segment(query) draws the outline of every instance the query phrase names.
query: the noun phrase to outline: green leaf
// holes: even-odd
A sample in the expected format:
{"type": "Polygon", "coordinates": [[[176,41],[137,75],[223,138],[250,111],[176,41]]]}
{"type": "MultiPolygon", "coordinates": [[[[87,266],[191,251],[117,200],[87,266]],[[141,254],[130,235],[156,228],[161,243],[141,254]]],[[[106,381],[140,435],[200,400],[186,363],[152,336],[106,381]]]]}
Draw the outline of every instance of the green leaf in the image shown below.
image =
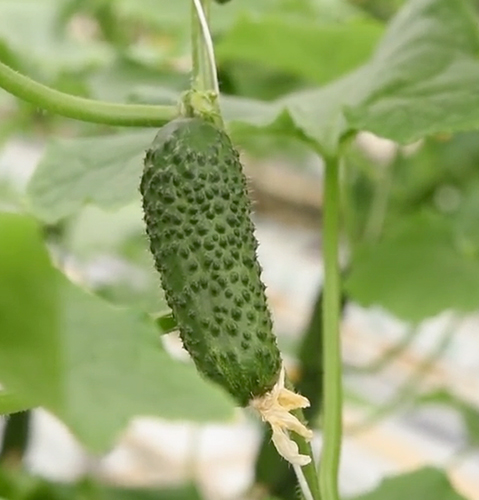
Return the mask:
{"type": "MultiPolygon", "coordinates": [[[[325,16],[327,11],[337,10],[336,14],[350,15],[352,9],[343,1],[327,2],[327,5],[317,5],[323,2],[304,0],[270,0],[266,2],[259,2],[255,0],[243,0],[239,1],[232,1],[224,5],[212,4],[212,26],[214,30],[222,32],[230,28],[239,16],[247,13],[259,15],[270,14],[280,14],[289,16],[296,16],[303,19],[313,15],[318,19],[325,16]]],[[[143,0],[139,2],[135,0],[115,0],[117,10],[124,18],[138,20],[160,28],[178,31],[178,29],[187,29],[190,14],[188,2],[178,1],[173,3],[169,0],[143,0]]]]}
{"type": "Polygon", "coordinates": [[[297,20],[284,16],[265,16],[259,19],[244,17],[238,20],[232,29],[219,42],[215,50],[220,62],[243,61],[256,63],[301,77],[307,81],[322,84],[331,80],[355,68],[366,61],[371,54],[383,31],[382,25],[376,22],[357,19],[346,23],[319,23],[316,19],[304,20],[297,20]]]}
{"type": "Polygon", "coordinates": [[[476,55],[479,48],[479,35],[474,15],[463,0],[411,0],[403,8],[389,26],[384,37],[370,62],[339,80],[322,88],[297,92],[275,101],[274,105],[279,112],[272,122],[262,124],[282,132],[295,132],[316,143],[324,155],[336,155],[341,141],[354,130],[371,130],[379,135],[403,142],[409,142],[429,134],[475,128],[479,127],[479,94],[476,90],[479,79],[479,62],[476,55]]]}
{"type": "Polygon", "coordinates": [[[126,206],[114,212],[106,212],[95,207],[86,207],[72,220],[65,227],[61,243],[62,249],[74,258],[78,265],[78,269],[89,289],[115,303],[124,305],[133,306],[156,315],[168,310],[160,285],[159,274],[155,271],[152,255],[148,248],[142,210],[139,202],[126,206]]]}
{"type": "Polygon", "coordinates": [[[52,403],[52,394],[62,390],[60,377],[61,369],[58,318],[57,290],[53,272],[47,252],[41,241],[39,227],[33,220],[17,214],[1,213],[0,219],[0,306],[0,382],[7,390],[17,394],[20,400],[52,403]]]}
{"type": "Polygon", "coordinates": [[[52,269],[36,224],[24,216],[5,214],[0,217],[0,239],[9,243],[0,247],[0,380],[7,390],[15,393],[21,400],[34,401],[57,415],[90,450],[97,452],[105,451],[132,417],[138,415],[160,416],[169,419],[189,419],[203,421],[227,419],[232,415],[233,403],[223,391],[200,378],[193,365],[174,360],[162,349],[159,335],[155,326],[143,313],[116,307],[72,284],[58,271],[52,269]]]}
{"type": "Polygon", "coordinates": [[[135,488],[135,489],[107,487],[98,485],[97,488],[98,500],[202,500],[202,498],[196,487],[191,485],[182,487],[158,489],[148,488],[135,488]]]}
{"type": "Polygon", "coordinates": [[[200,378],[193,365],[174,360],[162,349],[159,335],[152,322],[147,321],[144,316],[131,310],[115,308],[103,300],[82,290],[59,275],[58,280],[61,293],[63,314],[61,323],[63,346],[62,358],[64,369],[62,376],[65,390],[55,395],[55,402],[48,407],[64,421],[89,449],[100,452],[106,450],[131,418],[137,415],[150,415],[170,419],[186,419],[202,421],[221,420],[231,417],[233,404],[223,391],[200,378]]]}
{"type": "Polygon", "coordinates": [[[453,488],[445,472],[439,469],[431,467],[425,467],[418,470],[398,476],[384,479],[377,489],[370,493],[354,497],[354,500],[403,500],[409,498],[416,500],[467,500],[463,496],[457,493],[453,488]]]}
{"type": "Polygon", "coordinates": [[[158,488],[124,488],[105,485],[90,478],[82,479],[76,483],[54,482],[47,479],[29,474],[21,470],[0,469],[0,498],[28,500],[76,500],[80,499],[99,500],[201,500],[201,496],[196,487],[188,484],[174,487],[158,488]]]}
{"type": "Polygon", "coordinates": [[[27,410],[31,408],[36,405],[33,403],[29,404],[24,400],[20,399],[17,395],[4,391],[0,391],[0,416],[27,410]]]}
{"type": "Polygon", "coordinates": [[[114,209],[127,204],[139,197],[138,189],[142,166],[144,152],[153,140],[156,131],[148,130],[101,137],[57,140],[51,143],[29,183],[28,192],[32,211],[43,220],[51,223],[78,211],[84,204],[91,203],[103,208],[114,209]]]}
{"type": "Polygon", "coordinates": [[[283,112],[283,121],[276,115],[276,122],[267,125],[285,132],[294,130],[315,143],[325,155],[337,155],[340,142],[354,130],[369,130],[385,137],[402,142],[409,142],[429,134],[446,131],[456,131],[479,127],[479,94],[476,90],[479,79],[479,62],[476,55],[479,48],[479,36],[475,18],[462,0],[411,0],[403,8],[388,28],[384,37],[371,61],[352,73],[322,88],[297,92],[278,100],[274,104],[283,112]]]}
{"type": "MultiPolygon", "coordinates": [[[[144,152],[151,143],[156,131],[146,130],[105,136],[74,139],[58,139],[49,144],[46,152],[28,185],[27,194],[31,211],[44,222],[52,223],[76,213],[85,205],[92,204],[104,209],[117,209],[139,198],[138,186],[142,170],[144,152]]],[[[347,88],[344,82],[318,91],[307,91],[289,96],[281,101],[270,103],[235,97],[224,96],[221,100],[224,116],[232,128],[245,126],[252,131],[264,129],[316,141],[333,152],[338,144],[340,132],[344,127],[344,118],[338,119],[338,98],[347,88]]],[[[143,92],[148,98],[148,102],[164,98],[164,91],[145,88],[143,92]]]]}
{"type": "Polygon", "coordinates": [[[157,320],[155,320],[161,331],[166,334],[174,331],[178,329],[178,327],[177,323],[175,319],[171,313],[166,313],[155,319],[157,320]]]}
{"type": "Polygon", "coordinates": [[[475,311],[479,306],[479,261],[471,256],[463,253],[456,243],[453,226],[443,218],[425,215],[411,217],[387,231],[382,240],[375,244],[364,244],[355,249],[351,264],[351,270],[345,285],[352,299],[364,306],[379,305],[401,318],[416,322],[449,309],[465,312],[475,311]]]}
{"type": "Polygon", "coordinates": [[[438,389],[422,395],[416,399],[416,403],[421,404],[437,404],[451,407],[460,413],[460,414],[465,426],[469,443],[475,447],[479,446],[479,409],[456,395],[445,389],[438,389]]]}
{"type": "MultiPolygon", "coordinates": [[[[162,86],[169,89],[171,93],[177,95],[179,91],[188,87],[189,79],[189,74],[175,73],[171,71],[161,71],[156,67],[149,67],[124,57],[122,59],[116,60],[113,64],[103,67],[91,75],[88,79],[88,84],[92,97],[97,99],[118,102],[133,101],[137,90],[148,85],[158,87],[162,86]]],[[[176,96],[173,103],[176,103],[176,96]]]]}
{"type": "MultiPolygon", "coordinates": [[[[50,143],[45,154],[29,182],[27,193],[31,211],[44,222],[52,223],[76,213],[84,206],[90,204],[108,210],[117,209],[139,199],[139,192],[138,188],[143,165],[144,152],[151,143],[156,133],[153,129],[105,136],[71,139],[56,139],[50,143]]],[[[255,128],[267,126],[273,123],[279,111],[277,106],[252,100],[237,98],[224,98],[225,119],[236,124],[242,123],[255,128]]],[[[164,98],[164,93],[161,89],[155,92],[147,87],[143,92],[149,97],[148,102],[164,98]]]]}
{"type": "Polygon", "coordinates": [[[424,136],[440,132],[465,130],[479,127],[479,94],[478,90],[479,72],[479,35],[475,13],[464,0],[418,0],[408,2],[394,19],[368,67],[369,78],[367,88],[362,99],[348,110],[347,115],[350,124],[354,129],[371,131],[381,136],[401,142],[411,142],[424,136]]]}

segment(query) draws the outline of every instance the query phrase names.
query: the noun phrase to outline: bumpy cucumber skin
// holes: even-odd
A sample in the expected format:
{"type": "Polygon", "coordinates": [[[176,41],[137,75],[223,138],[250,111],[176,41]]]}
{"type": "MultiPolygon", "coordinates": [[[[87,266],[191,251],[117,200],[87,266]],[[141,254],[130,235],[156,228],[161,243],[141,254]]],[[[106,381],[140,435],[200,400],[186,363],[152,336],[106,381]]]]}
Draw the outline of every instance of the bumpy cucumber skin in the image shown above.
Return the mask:
{"type": "Polygon", "coordinates": [[[214,125],[199,118],[179,118],[161,128],[146,155],[140,189],[143,200],[144,217],[150,246],[168,303],[177,321],[183,343],[201,373],[224,387],[245,407],[253,397],[261,396],[271,389],[277,380],[281,366],[281,358],[272,329],[272,321],[265,294],[265,288],[260,278],[261,269],[256,256],[257,242],[251,217],[252,208],[239,156],[227,134],[214,125]]]}

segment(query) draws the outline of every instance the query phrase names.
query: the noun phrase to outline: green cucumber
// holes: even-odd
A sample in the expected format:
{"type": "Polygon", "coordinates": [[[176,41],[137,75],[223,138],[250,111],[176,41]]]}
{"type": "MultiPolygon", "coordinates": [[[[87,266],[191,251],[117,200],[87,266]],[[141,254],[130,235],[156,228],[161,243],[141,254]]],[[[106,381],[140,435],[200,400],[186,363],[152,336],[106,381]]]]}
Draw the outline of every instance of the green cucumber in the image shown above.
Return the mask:
{"type": "Polygon", "coordinates": [[[226,132],[215,125],[200,118],[179,118],[166,125],[160,130],[146,154],[140,188],[149,243],[167,300],[178,326],[185,349],[189,352],[200,373],[221,385],[233,395],[242,406],[270,391],[278,380],[281,368],[281,358],[272,329],[272,321],[265,294],[265,287],[261,280],[261,268],[257,259],[257,242],[251,217],[252,206],[247,191],[247,185],[238,154],[226,132]]]}

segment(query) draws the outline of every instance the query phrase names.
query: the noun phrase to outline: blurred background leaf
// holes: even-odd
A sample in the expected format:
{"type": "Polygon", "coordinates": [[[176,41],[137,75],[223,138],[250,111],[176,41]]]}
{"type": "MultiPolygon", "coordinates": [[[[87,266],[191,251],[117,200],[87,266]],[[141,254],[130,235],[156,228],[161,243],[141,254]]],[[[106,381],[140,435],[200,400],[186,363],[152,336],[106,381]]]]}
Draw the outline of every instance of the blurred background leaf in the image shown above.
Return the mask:
{"type": "Polygon", "coordinates": [[[364,306],[379,305],[401,318],[414,322],[420,321],[448,309],[452,309],[461,312],[470,312],[479,308],[479,261],[472,256],[465,254],[456,244],[452,226],[443,218],[424,214],[403,219],[384,233],[383,239],[378,243],[368,243],[358,246],[352,258],[350,273],[346,281],[346,289],[353,299],[364,306]]]}
{"type": "Polygon", "coordinates": [[[420,405],[440,405],[452,408],[459,413],[463,421],[467,436],[468,445],[474,447],[479,447],[479,409],[463,399],[459,396],[446,389],[437,389],[423,394],[416,399],[416,403],[420,405]]]}
{"type": "Polygon", "coordinates": [[[426,467],[415,471],[398,476],[384,479],[378,488],[372,492],[354,498],[354,500],[402,500],[405,498],[420,498],[426,500],[466,500],[464,497],[455,491],[445,473],[438,469],[430,467],[426,467]]]}
{"type": "Polygon", "coordinates": [[[40,229],[37,223],[31,219],[14,213],[1,213],[0,218],[0,304],[0,379],[8,390],[19,393],[22,400],[36,403],[40,402],[51,403],[54,399],[53,394],[63,390],[61,375],[60,340],[58,326],[58,292],[48,254],[40,239],[40,229]]]}
{"type": "Polygon", "coordinates": [[[192,365],[172,359],[162,348],[159,334],[151,321],[142,313],[114,307],[103,300],[82,290],[52,268],[36,224],[28,217],[12,214],[3,214],[0,220],[1,241],[9,241],[9,245],[1,245],[1,296],[0,377],[7,389],[19,394],[20,400],[32,401],[49,409],[63,420],[87,447],[96,451],[105,451],[114,441],[131,418],[137,415],[156,415],[167,419],[218,420],[230,418],[234,405],[221,390],[201,379],[192,365]]]}

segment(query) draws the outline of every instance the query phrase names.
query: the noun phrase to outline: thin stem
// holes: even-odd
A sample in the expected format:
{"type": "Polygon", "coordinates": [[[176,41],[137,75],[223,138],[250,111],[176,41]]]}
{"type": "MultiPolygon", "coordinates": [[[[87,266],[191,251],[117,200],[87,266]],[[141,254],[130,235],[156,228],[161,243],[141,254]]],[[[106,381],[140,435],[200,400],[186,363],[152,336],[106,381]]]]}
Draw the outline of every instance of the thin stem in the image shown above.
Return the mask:
{"type": "Polygon", "coordinates": [[[342,433],[342,365],[339,329],[340,313],[341,309],[340,278],[338,258],[339,246],[339,217],[340,207],[339,172],[339,162],[337,158],[327,158],[325,164],[325,197],[323,227],[324,290],[323,313],[323,364],[324,368],[323,387],[324,400],[323,415],[323,442],[322,457],[320,462],[319,479],[321,495],[323,500],[339,500],[338,485],[338,479],[342,433]]]}
{"type": "Polygon", "coordinates": [[[193,68],[193,86],[195,90],[206,91],[214,91],[216,95],[219,95],[219,91],[217,74],[213,43],[208,23],[210,0],[193,0],[192,30],[193,68]]]}
{"type": "Polygon", "coordinates": [[[0,87],[19,98],[31,103],[40,108],[59,115],[87,122],[118,126],[128,126],[151,127],[162,125],[178,116],[178,109],[174,106],[163,106],[118,104],[99,101],[73,96],[53,89],[37,82],[17,72],[0,62],[0,87]]]}
{"type": "MultiPolygon", "coordinates": [[[[301,468],[303,477],[297,476],[298,482],[299,484],[303,478],[307,485],[313,500],[322,500],[319,485],[316,467],[312,450],[311,444],[308,442],[301,436],[295,433],[291,433],[291,436],[298,446],[300,454],[311,456],[311,462],[301,468]]],[[[296,410],[291,413],[304,423],[304,416],[302,410],[296,410]]],[[[296,468],[295,471],[297,473],[296,468]]]]}
{"type": "Polygon", "coordinates": [[[304,500],[314,500],[314,498],[312,494],[301,467],[298,465],[293,465],[293,468],[297,478],[304,500]]]}

